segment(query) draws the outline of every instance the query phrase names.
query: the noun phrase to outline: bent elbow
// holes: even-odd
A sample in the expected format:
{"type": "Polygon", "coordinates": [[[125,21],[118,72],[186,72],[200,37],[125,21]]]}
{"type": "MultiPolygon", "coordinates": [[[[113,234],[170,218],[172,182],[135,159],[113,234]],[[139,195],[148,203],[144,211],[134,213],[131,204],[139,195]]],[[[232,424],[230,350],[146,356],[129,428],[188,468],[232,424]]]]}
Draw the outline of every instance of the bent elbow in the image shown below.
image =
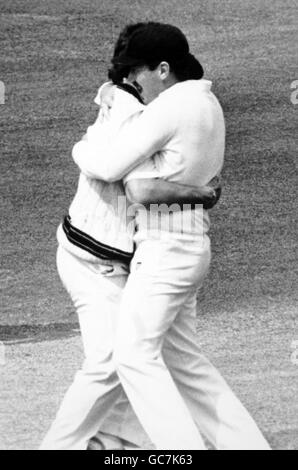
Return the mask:
{"type": "Polygon", "coordinates": [[[82,143],[81,141],[77,143],[73,146],[72,153],[72,157],[75,163],[78,164],[79,159],[81,154],[81,143],[82,143]]]}

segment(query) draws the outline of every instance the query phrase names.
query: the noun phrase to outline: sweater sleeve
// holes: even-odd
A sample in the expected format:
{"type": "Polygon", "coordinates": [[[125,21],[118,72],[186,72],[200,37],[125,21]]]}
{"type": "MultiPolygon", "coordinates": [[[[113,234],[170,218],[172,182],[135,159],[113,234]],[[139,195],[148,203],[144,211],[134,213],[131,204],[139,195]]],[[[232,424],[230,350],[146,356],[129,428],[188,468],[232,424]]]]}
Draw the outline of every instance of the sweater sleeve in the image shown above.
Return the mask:
{"type": "Polygon", "coordinates": [[[111,84],[111,82],[105,82],[98,90],[97,94],[94,100],[95,104],[98,104],[96,105],[101,106],[101,94],[104,89],[106,86],[110,86],[111,84]]]}
{"type": "Polygon", "coordinates": [[[125,121],[115,135],[113,141],[107,142],[103,139],[95,145],[90,145],[87,141],[82,141],[75,145],[73,152],[73,159],[80,168],[82,172],[89,176],[109,182],[120,180],[129,172],[138,165],[162,149],[172,137],[174,130],[173,120],[171,110],[167,107],[163,106],[162,100],[158,98],[149,105],[146,108],[142,113],[131,117],[125,121]]]}
{"type": "Polygon", "coordinates": [[[137,166],[130,172],[126,175],[124,176],[123,181],[124,185],[129,181],[137,179],[151,179],[160,178],[160,174],[155,164],[155,157],[151,157],[137,166]]]}

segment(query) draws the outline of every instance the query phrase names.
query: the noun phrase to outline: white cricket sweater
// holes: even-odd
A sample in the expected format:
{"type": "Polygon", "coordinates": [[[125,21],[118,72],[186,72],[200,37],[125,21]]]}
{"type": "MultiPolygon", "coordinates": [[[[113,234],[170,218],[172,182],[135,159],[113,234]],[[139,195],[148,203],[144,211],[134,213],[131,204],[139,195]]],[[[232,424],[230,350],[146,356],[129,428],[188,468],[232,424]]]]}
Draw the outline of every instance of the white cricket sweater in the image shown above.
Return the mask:
{"type": "MultiPolygon", "coordinates": [[[[134,219],[127,217],[126,200],[123,184],[120,180],[114,183],[107,183],[101,180],[93,178],[81,173],[76,194],[69,210],[69,215],[73,226],[104,245],[133,255],[134,247],[133,237],[135,229],[134,219]]],[[[113,106],[109,113],[108,117],[100,111],[96,122],[88,128],[87,133],[82,140],[96,147],[104,134],[106,141],[111,142],[124,121],[131,116],[142,111],[144,107],[135,97],[119,88],[115,89],[113,106]]],[[[98,262],[98,257],[83,249],[68,240],[61,224],[58,228],[57,235],[58,243],[71,253],[87,261],[98,262]]],[[[100,105],[100,89],[94,102],[100,105]]]]}
{"type": "MultiPolygon", "coordinates": [[[[82,141],[74,147],[73,158],[81,170],[86,174],[112,182],[123,178],[127,181],[131,179],[149,177],[158,177],[178,183],[195,186],[203,186],[221,172],[224,160],[225,140],[225,123],[222,109],[217,99],[211,90],[211,82],[204,80],[191,80],[176,84],[163,92],[138,115],[133,116],[124,123],[112,144],[101,138],[100,146],[94,146],[82,141]]],[[[199,240],[208,232],[210,223],[207,211],[201,209],[193,211],[183,211],[183,221],[179,214],[170,217],[172,226],[171,235],[182,240],[199,240]]],[[[159,216],[145,211],[138,211],[136,220],[138,228],[135,238],[136,242],[160,235],[160,222],[165,222],[166,229],[162,231],[167,237],[169,232],[168,214],[159,216]]]]}

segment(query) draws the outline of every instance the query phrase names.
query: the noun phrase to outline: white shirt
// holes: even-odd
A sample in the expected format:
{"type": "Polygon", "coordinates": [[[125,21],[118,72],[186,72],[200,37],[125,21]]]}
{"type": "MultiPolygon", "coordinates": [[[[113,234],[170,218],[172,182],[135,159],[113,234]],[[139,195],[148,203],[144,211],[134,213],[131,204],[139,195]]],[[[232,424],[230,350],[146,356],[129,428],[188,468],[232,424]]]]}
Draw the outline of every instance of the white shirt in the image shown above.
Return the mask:
{"type": "MultiPolygon", "coordinates": [[[[93,147],[81,142],[74,147],[73,158],[83,172],[92,176],[110,181],[114,181],[124,178],[126,182],[131,179],[142,178],[162,177],[170,181],[197,186],[206,185],[212,178],[220,173],[223,165],[225,145],[225,125],[222,109],[217,99],[211,90],[211,82],[204,80],[192,80],[178,83],[166,90],[156,99],[146,107],[142,113],[131,117],[123,123],[113,142],[107,142],[103,137],[99,146],[93,147]]],[[[192,212],[193,216],[202,222],[195,225],[197,233],[204,234],[209,230],[209,219],[207,214],[204,210],[204,214],[192,212]]],[[[137,220],[140,230],[144,224],[143,220],[139,215],[137,220]]],[[[152,228],[151,233],[157,234],[152,228]]]]}
{"type": "Polygon", "coordinates": [[[80,142],[73,148],[73,157],[83,173],[108,181],[116,181],[121,179],[142,162],[154,155],[154,163],[160,176],[172,181],[197,186],[205,185],[221,171],[224,158],[225,136],[225,127],[222,109],[217,99],[211,91],[211,82],[204,80],[179,82],[159,95],[160,96],[147,106],[141,114],[133,116],[124,122],[112,143],[103,138],[97,146],[92,146],[85,142],[80,142]]]}

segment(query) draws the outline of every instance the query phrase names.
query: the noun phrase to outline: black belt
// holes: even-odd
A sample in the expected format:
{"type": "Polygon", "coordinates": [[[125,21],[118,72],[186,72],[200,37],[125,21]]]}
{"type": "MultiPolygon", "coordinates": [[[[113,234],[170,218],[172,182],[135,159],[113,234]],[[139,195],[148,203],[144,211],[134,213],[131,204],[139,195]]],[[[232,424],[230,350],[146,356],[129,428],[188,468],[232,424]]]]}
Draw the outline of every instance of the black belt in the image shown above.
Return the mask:
{"type": "Polygon", "coordinates": [[[69,215],[64,218],[62,226],[67,238],[71,243],[95,256],[96,257],[101,259],[110,260],[120,261],[129,264],[133,257],[133,253],[123,251],[104,244],[96,240],[90,236],[83,232],[78,229],[71,224],[71,219],[69,215]]]}

